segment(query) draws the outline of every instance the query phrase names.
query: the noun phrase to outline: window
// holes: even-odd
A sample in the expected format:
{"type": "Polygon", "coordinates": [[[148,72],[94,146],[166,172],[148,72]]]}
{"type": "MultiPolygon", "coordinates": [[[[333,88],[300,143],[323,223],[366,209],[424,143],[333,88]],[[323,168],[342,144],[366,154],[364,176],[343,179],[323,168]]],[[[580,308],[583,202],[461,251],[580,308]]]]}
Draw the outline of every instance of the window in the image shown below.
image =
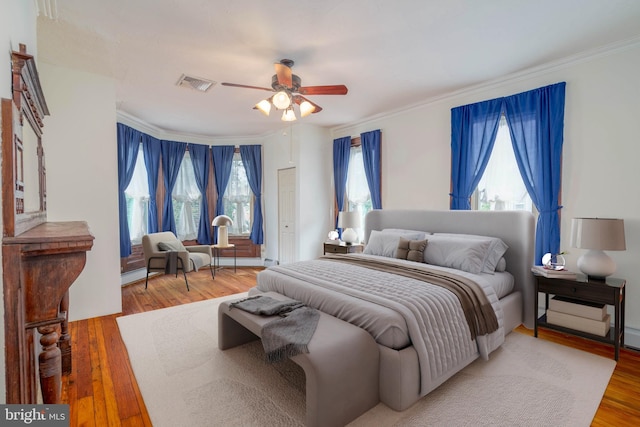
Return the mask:
{"type": "Polygon", "coordinates": [[[347,206],[347,211],[357,211],[359,214],[361,227],[356,229],[360,241],[364,241],[364,220],[365,216],[372,208],[372,202],[364,167],[363,155],[361,145],[351,146],[350,153],[350,157],[347,175],[347,186],[346,190],[347,206]]]}
{"type": "Polygon", "coordinates": [[[229,229],[229,234],[234,235],[247,236],[251,233],[253,206],[253,195],[251,191],[243,162],[239,153],[235,153],[232,165],[230,177],[223,198],[225,215],[229,216],[232,220],[233,224],[229,229]]]}
{"type": "Polygon", "coordinates": [[[148,214],[149,193],[147,177],[147,170],[144,161],[142,145],[140,145],[132,178],[128,186],[125,190],[125,194],[127,206],[127,216],[131,245],[141,244],[142,236],[147,234],[148,224],[148,214]]]}
{"type": "Polygon", "coordinates": [[[500,121],[495,143],[488,164],[474,194],[472,205],[476,210],[524,210],[533,212],[533,205],[520,174],[513,149],[512,143],[506,119],[503,115],[500,121]]]}
{"type": "Polygon", "coordinates": [[[173,211],[176,224],[176,235],[181,240],[195,240],[197,236],[200,213],[201,194],[197,186],[193,166],[188,150],[185,154],[181,163],[177,179],[172,193],[173,207],[173,211]]]}

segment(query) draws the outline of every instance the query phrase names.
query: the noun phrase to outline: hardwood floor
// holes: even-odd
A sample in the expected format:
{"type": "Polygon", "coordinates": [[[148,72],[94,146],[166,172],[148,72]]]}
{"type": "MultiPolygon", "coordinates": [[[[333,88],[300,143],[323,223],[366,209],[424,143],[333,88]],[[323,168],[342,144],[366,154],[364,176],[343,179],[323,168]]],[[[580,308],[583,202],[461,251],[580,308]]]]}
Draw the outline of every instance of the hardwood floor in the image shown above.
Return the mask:
{"type": "MultiPolygon", "coordinates": [[[[121,339],[116,321],[117,316],[132,314],[243,292],[255,285],[255,276],[261,268],[238,268],[236,275],[230,267],[217,272],[213,281],[208,270],[188,274],[190,289],[188,293],[183,278],[166,275],[151,279],[146,291],[143,282],[127,286],[122,289],[123,314],[99,317],[70,323],[73,351],[73,365],[71,374],[63,378],[63,402],[70,404],[70,426],[152,426],[151,422],[130,365],[126,349],[121,339]]],[[[623,348],[618,363],[591,426],[636,426],[640,424],[640,352],[623,348]]],[[[607,357],[613,357],[613,347],[547,330],[540,329],[539,338],[555,342],[607,357]]],[[[520,327],[517,331],[532,336],[532,331],[520,327]]]]}

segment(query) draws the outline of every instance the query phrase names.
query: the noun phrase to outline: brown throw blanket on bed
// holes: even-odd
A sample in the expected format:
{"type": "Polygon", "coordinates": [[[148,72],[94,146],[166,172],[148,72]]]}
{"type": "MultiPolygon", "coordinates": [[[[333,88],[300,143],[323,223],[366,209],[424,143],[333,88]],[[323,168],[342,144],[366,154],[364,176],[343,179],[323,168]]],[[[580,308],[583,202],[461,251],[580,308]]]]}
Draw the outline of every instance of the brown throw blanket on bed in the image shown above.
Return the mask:
{"type": "Polygon", "coordinates": [[[301,353],[308,353],[308,345],[316,329],[320,316],[318,311],[305,305],[299,301],[291,300],[282,301],[266,296],[257,295],[229,304],[230,309],[237,308],[255,314],[268,316],[277,315],[282,317],[264,324],[261,331],[261,339],[268,363],[274,363],[301,353]]]}
{"type": "Polygon", "coordinates": [[[367,268],[404,276],[445,288],[454,293],[460,302],[473,339],[479,335],[483,335],[496,331],[499,326],[496,315],[488,299],[479,285],[472,280],[455,274],[429,268],[422,264],[414,267],[387,262],[383,260],[363,258],[357,255],[346,254],[338,255],[325,255],[319,259],[342,262],[367,268]]]}

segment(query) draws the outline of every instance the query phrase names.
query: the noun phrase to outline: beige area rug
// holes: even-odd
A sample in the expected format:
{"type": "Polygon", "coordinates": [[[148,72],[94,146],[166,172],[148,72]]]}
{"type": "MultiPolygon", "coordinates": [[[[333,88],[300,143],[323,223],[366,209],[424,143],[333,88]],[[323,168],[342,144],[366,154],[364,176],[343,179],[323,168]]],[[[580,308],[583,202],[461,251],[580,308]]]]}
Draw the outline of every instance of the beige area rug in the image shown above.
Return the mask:
{"type": "MultiPolygon", "coordinates": [[[[265,363],[261,344],[256,342],[222,352],[217,347],[217,307],[220,301],[245,296],[241,294],[117,318],[142,395],[154,426],[287,426],[304,425],[304,372],[291,361],[270,366],[265,363]]],[[[440,387],[403,412],[396,412],[380,403],[349,425],[359,426],[589,426],[615,366],[615,361],[517,333],[511,333],[502,347],[493,353],[489,362],[477,360],[440,387]]]]}

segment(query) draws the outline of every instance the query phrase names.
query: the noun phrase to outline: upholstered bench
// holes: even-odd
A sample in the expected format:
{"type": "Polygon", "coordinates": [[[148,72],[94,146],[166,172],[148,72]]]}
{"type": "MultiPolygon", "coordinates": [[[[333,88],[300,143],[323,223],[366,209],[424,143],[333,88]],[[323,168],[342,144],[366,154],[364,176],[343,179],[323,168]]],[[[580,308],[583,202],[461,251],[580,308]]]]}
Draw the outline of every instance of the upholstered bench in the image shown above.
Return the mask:
{"type": "MultiPolygon", "coordinates": [[[[373,338],[365,330],[321,312],[317,328],[308,346],[309,352],[294,356],[290,359],[304,369],[306,380],[306,426],[342,426],[353,420],[374,406],[379,402],[379,350],[373,338]]],[[[263,325],[278,317],[253,315],[238,308],[229,309],[230,301],[220,303],[218,314],[219,320],[219,349],[224,350],[258,339],[263,325]]],[[[280,300],[290,299],[273,292],[261,294],[280,300]]]]}

